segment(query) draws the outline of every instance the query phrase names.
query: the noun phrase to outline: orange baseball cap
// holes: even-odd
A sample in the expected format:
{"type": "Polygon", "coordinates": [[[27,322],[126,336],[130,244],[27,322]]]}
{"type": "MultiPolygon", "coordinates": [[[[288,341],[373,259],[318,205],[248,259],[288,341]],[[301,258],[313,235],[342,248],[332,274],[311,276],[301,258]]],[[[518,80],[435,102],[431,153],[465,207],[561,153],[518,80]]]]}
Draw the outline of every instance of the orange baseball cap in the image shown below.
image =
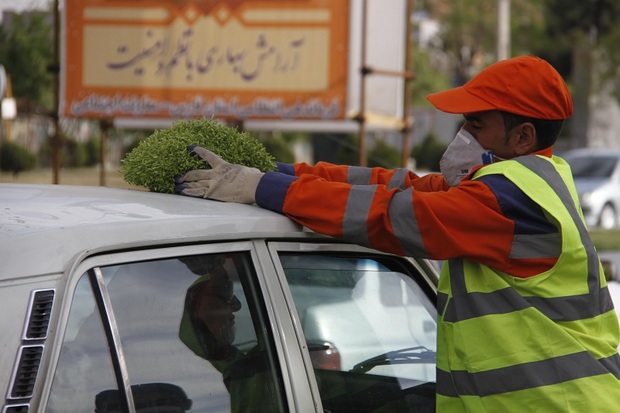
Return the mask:
{"type": "Polygon", "coordinates": [[[570,118],[573,112],[573,104],[571,96],[563,79],[555,69],[547,62],[540,58],[532,56],[521,56],[500,61],[493,64],[483,70],[462,86],[437,93],[428,95],[427,99],[439,110],[449,113],[461,114],[493,110],[498,110],[533,118],[551,120],[561,120],[570,118]]]}

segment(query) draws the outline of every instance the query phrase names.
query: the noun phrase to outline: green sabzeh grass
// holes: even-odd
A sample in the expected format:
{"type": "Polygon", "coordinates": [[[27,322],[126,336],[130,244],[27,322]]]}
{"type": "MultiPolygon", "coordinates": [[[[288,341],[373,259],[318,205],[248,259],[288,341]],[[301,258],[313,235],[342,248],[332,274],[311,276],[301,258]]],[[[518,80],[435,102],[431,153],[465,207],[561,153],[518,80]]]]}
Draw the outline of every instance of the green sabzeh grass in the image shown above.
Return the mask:
{"type": "Polygon", "coordinates": [[[144,140],[121,160],[120,172],[127,183],[146,188],[152,192],[169,193],[174,193],[174,177],[182,175],[191,170],[209,168],[208,164],[198,157],[191,155],[187,148],[191,145],[202,146],[212,151],[228,162],[256,168],[264,172],[274,170],[276,165],[273,156],[268,153],[262,143],[244,132],[240,132],[237,128],[226,126],[215,120],[206,119],[176,121],[170,128],[158,130],[144,140]]]}

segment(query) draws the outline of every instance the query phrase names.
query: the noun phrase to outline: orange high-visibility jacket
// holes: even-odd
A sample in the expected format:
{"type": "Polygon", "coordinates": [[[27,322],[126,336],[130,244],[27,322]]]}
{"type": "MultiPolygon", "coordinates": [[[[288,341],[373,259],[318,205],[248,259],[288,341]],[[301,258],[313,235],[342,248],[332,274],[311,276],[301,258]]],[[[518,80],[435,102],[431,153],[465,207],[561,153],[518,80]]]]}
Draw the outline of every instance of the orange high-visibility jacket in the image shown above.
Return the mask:
{"type": "MultiPolygon", "coordinates": [[[[314,167],[305,164],[279,165],[279,172],[265,174],[258,185],[256,199],[258,205],[281,212],[313,230],[396,254],[449,260],[442,270],[438,293],[437,410],[453,412],[514,411],[609,411],[609,401],[620,395],[620,357],[617,352],[619,331],[617,318],[601,273],[601,267],[576,204],[576,196],[565,162],[555,157],[549,164],[540,156],[524,156],[515,161],[478,167],[456,187],[449,187],[440,175],[418,176],[408,171],[340,166],[322,163],[314,167]],[[552,164],[562,164],[562,177],[552,164]],[[526,174],[527,164],[535,166],[526,174]]],[[[537,154],[550,157],[551,149],[537,154]]]]}
{"type": "MultiPolygon", "coordinates": [[[[558,238],[544,235],[558,234],[558,229],[552,224],[539,206],[528,198],[519,188],[501,175],[491,175],[475,180],[464,179],[457,187],[450,187],[440,174],[431,174],[421,177],[405,169],[393,170],[335,165],[321,162],[314,166],[302,163],[292,165],[279,163],[279,172],[267,172],[260,181],[256,194],[256,200],[258,205],[284,214],[314,231],[396,254],[440,260],[461,258],[481,263],[516,277],[528,277],[545,271],[555,264],[561,250],[560,245],[544,246],[546,251],[558,251],[554,255],[537,258],[510,257],[514,236],[538,234],[547,242],[558,242],[558,238]]],[[[538,153],[551,157],[551,148],[538,153]]]]}

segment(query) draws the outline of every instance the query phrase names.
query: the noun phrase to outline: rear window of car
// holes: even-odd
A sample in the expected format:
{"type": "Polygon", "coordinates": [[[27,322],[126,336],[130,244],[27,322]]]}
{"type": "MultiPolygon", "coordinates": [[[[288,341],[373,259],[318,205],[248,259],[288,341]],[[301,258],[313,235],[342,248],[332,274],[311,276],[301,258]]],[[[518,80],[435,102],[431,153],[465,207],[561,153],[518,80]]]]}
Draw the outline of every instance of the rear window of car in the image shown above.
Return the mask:
{"type": "Polygon", "coordinates": [[[611,176],[615,168],[618,161],[618,157],[612,156],[596,156],[592,155],[587,157],[567,157],[567,161],[571,167],[573,176],[577,178],[599,178],[611,176]]]}

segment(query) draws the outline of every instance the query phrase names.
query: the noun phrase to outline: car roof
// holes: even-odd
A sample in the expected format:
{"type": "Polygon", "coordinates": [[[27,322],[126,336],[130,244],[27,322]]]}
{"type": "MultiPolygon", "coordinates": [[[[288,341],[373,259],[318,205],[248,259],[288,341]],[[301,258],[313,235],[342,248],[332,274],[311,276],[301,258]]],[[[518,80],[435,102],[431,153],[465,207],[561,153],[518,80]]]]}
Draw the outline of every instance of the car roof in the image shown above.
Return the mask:
{"type": "Polygon", "coordinates": [[[308,236],[310,232],[283,215],[255,206],[228,203],[169,194],[155,193],[133,189],[60,185],[0,184],[0,261],[2,265],[0,281],[18,276],[59,273],[65,270],[69,262],[77,257],[111,250],[128,249],[138,246],[216,240],[230,240],[269,237],[308,236]]]}
{"type": "Polygon", "coordinates": [[[575,149],[572,149],[562,153],[558,156],[567,158],[574,157],[579,157],[586,156],[584,157],[593,156],[615,156],[620,157],[620,149],[598,148],[579,148],[575,149]]]}

